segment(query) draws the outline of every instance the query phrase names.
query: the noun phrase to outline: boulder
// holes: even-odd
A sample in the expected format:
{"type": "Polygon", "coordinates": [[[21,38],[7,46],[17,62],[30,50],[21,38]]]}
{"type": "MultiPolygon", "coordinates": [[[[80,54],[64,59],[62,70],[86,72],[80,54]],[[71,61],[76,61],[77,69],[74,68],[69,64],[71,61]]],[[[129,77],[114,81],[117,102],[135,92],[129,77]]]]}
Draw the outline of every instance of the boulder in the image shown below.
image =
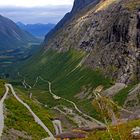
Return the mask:
{"type": "Polygon", "coordinates": [[[140,127],[135,127],[137,128],[133,128],[131,131],[131,135],[133,139],[140,139],[140,127]]]}

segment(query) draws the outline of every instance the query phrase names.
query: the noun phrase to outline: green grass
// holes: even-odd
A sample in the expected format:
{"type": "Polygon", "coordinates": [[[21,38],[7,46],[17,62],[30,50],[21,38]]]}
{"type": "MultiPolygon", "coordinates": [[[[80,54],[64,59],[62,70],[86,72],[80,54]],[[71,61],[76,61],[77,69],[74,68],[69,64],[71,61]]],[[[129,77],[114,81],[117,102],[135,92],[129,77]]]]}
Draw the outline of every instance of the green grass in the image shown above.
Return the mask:
{"type": "Polygon", "coordinates": [[[100,115],[92,105],[92,100],[87,100],[89,101],[85,100],[81,100],[83,101],[78,101],[76,102],[79,106],[81,110],[87,114],[89,114],[95,118],[99,120],[101,120],[101,116],[100,115]]]}
{"type": "MultiPolygon", "coordinates": [[[[105,78],[99,70],[93,70],[84,66],[84,65],[75,69],[77,66],[86,55],[86,54],[81,51],[72,50],[66,51],[68,52],[59,53],[55,51],[51,50],[50,50],[45,53],[40,52],[40,53],[29,60],[23,65],[22,64],[21,70],[19,70],[26,79],[31,85],[33,85],[35,81],[37,76],[42,76],[45,80],[49,80],[52,84],[52,90],[55,94],[68,99],[72,100],[79,105],[79,107],[85,111],[85,112],[89,112],[92,114],[96,116],[95,113],[91,113],[92,111],[90,101],[86,101],[90,103],[88,103],[84,106],[82,105],[86,103],[87,102],[80,103],[79,100],[75,99],[73,96],[82,91],[83,86],[91,85],[90,86],[90,87],[95,88],[100,85],[102,85],[106,88],[110,86],[111,84],[111,80],[107,78],[105,78]],[[89,106],[90,110],[90,112],[88,109],[89,106]]],[[[49,103],[51,104],[55,104],[52,99],[48,94],[48,84],[49,83],[40,81],[36,87],[35,88],[34,93],[36,89],[40,90],[40,93],[36,93],[37,97],[38,98],[40,102],[47,102],[48,97],[50,101],[49,103]],[[41,90],[46,91],[47,91],[47,93],[42,93],[41,94],[41,90]]]]}
{"type": "MultiPolygon", "coordinates": [[[[20,103],[15,99],[11,93],[9,93],[8,97],[5,101],[4,103],[6,108],[5,116],[5,123],[4,134],[6,137],[11,128],[18,130],[25,133],[27,136],[31,136],[33,140],[40,140],[40,139],[48,137],[48,135],[43,128],[36,123],[33,118],[30,112],[20,103]]],[[[23,101],[27,103],[36,114],[44,123],[54,134],[54,129],[52,123],[50,119],[53,118],[53,114],[45,108],[34,99],[30,100],[28,95],[23,92],[19,89],[16,89],[17,94],[23,101]]],[[[4,85],[6,81],[1,79],[0,82],[0,96],[2,97],[4,94],[5,89],[4,85]]],[[[20,137],[17,139],[21,140],[22,138],[20,137]]],[[[14,84],[19,84],[15,82],[14,84]]]]}
{"type": "Polygon", "coordinates": [[[3,95],[5,90],[4,85],[5,84],[5,80],[0,79],[0,99],[3,95]]]}
{"type": "Polygon", "coordinates": [[[135,85],[128,85],[128,86],[120,91],[118,91],[120,92],[116,94],[113,98],[113,100],[117,102],[119,104],[117,105],[123,106],[125,101],[127,98],[128,94],[130,91],[134,86],[135,85]]]}
{"type": "MultiPolygon", "coordinates": [[[[133,140],[133,138],[131,136],[131,130],[136,127],[139,126],[140,126],[140,120],[133,120],[135,121],[131,121],[127,123],[123,123],[118,125],[118,127],[114,126],[110,126],[111,130],[111,134],[112,134],[114,140],[133,140]],[[119,127],[119,132],[118,130],[119,127]],[[121,134],[121,139],[120,137],[121,134]],[[120,136],[119,134],[120,132],[120,136]]],[[[85,140],[110,140],[110,137],[107,131],[96,131],[92,133],[91,133],[88,138],[84,139],[85,140]]]]}
{"type": "Polygon", "coordinates": [[[31,107],[31,108],[36,114],[44,123],[50,130],[54,132],[53,124],[52,123],[50,119],[53,118],[53,114],[43,106],[33,98],[34,99],[30,99],[29,96],[26,96],[25,93],[18,89],[16,89],[17,94],[20,98],[21,99],[31,107]]]}
{"type": "MultiPolygon", "coordinates": [[[[5,135],[7,135],[10,130],[10,129],[14,128],[13,129],[25,132],[28,136],[31,136],[33,140],[40,140],[40,139],[48,137],[48,135],[42,127],[35,122],[31,114],[27,109],[26,107],[25,107],[15,99],[11,93],[9,93],[9,95],[7,99],[5,101],[6,112],[5,125],[6,126],[4,130],[5,135]]],[[[16,92],[19,97],[31,107],[31,108],[35,113],[44,123],[51,131],[52,132],[54,133],[54,129],[52,123],[50,119],[53,118],[53,114],[45,108],[38,102],[34,99],[29,99],[29,96],[28,96],[20,90],[18,89],[16,89],[16,92]]],[[[21,139],[19,138],[18,138],[19,140],[21,139]]]]}
{"type": "MultiPolygon", "coordinates": [[[[41,119],[50,129],[51,130],[54,132],[54,128],[50,127],[49,126],[50,122],[49,124],[47,120],[45,117],[46,110],[50,110],[48,114],[49,114],[50,114],[50,119],[51,118],[56,118],[54,117],[58,118],[58,113],[57,115],[56,110],[52,109],[52,108],[56,106],[61,105],[65,106],[69,108],[73,108],[74,110],[74,106],[72,104],[68,104],[66,101],[62,100],[55,100],[49,92],[47,91],[37,89],[33,89],[29,91],[24,88],[20,86],[17,86],[16,91],[20,91],[19,90],[21,91],[19,92],[18,93],[23,94],[27,96],[29,96],[29,92],[32,92],[33,96],[32,98],[35,100],[37,100],[42,103],[41,104],[42,108],[44,108],[44,115],[43,112],[41,110],[37,109],[37,107],[29,103],[29,99],[24,98],[23,100],[30,105],[32,108],[41,119]],[[47,106],[47,107],[45,106],[46,104],[47,106]],[[52,114],[49,113],[54,113],[52,114]],[[22,93],[21,92],[22,90],[22,93]]],[[[65,116],[71,125],[76,126],[78,125],[75,125],[76,123],[72,121],[69,117],[70,116],[65,116]]],[[[67,125],[62,120],[63,129],[67,128],[67,125]]]]}
{"type": "Polygon", "coordinates": [[[27,135],[32,136],[33,139],[36,140],[41,140],[39,139],[44,138],[48,136],[46,132],[45,132],[43,128],[36,123],[35,122],[29,111],[13,97],[12,96],[5,101],[5,105],[7,110],[7,114],[5,120],[5,127],[6,125],[4,132],[7,133],[9,129],[14,128],[16,130],[23,131],[27,133],[27,135]]]}
{"type": "Polygon", "coordinates": [[[47,109],[54,107],[61,104],[62,105],[64,105],[68,107],[73,107],[73,105],[67,103],[66,101],[62,100],[55,100],[49,92],[50,91],[48,91],[41,89],[36,88],[28,90],[27,90],[20,86],[17,86],[17,89],[21,91],[19,92],[23,91],[21,92],[23,93],[27,96],[29,96],[29,92],[31,92],[33,95],[33,99],[38,100],[42,105],[43,106],[47,105],[47,109]]]}
{"type": "Polygon", "coordinates": [[[94,70],[94,71],[89,68],[84,67],[78,68],[75,71],[71,72],[79,63],[86,54],[82,53],[84,52],[79,52],[74,50],[70,50],[70,51],[63,53],[58,53],[54,51],[49,51],[47,52],[48,53],[40,54],[26,63],[24,66],[26,68],[23,68],[23,66],[21,71],[29,81],[33,83],[38,75],[40,75],[45,79],[50,81],[53,83],[54,89],[56,89],[60,91],[64,90],[64,92],[69,91],[70,93],[68,94],[79,91],[79,88],[84,85],[86,84],[90,84],[95,87],[100,84],[102,84],[108,87],[110,83],[109,79],[105,78],[104,77],[99,71],[94,70]]]}
{"type": "Polygon", "coordinates": [[[8,133],[9,129],[13,129],[12,128],[16,130],[23,131],[27,133],[27,135],[32,136],[33,140],[41,140],[39,139],[44,138],[48,136],[47,134],[42,127],[41,127],[36,123],[35,122],[33,118],[26,108],[21,104],[13,97],[12,96],[5,101],[7,112],[6,118],[5,119],[5,123],[6,127],[4,128],[7,129],[3,131],[6,133],[8,133]]]}

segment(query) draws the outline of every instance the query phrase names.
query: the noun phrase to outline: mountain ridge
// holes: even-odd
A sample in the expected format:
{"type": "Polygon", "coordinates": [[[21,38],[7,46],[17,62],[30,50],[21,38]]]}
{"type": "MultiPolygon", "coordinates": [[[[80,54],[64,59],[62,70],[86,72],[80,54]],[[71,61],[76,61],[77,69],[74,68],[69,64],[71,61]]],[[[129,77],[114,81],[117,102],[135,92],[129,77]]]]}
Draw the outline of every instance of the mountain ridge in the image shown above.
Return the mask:
{"type": "Polygon", "coordinates": [[[126,83],[131,83],[140,79],[140,73],[138,64],[139,60],[139,35],[140,35],[138,27],[139,19],[139,9],[137,8],[140,3],[137,1],[127,0],[129,1],[121,0],[118,1],[114,0],[104,0],[106,1],[101,1],[98,5],[94,6],[83,13],[79,13],[79,17],[73,19],[62,28],[56,32],[54,36],[44,45],[46,49],[54,49],[60,51],[66,51],[70,49],[70,48],[74,48],[78,50],[82,50],[90,54],[86,60],[85,65],[93,69],[100,69],[105,75],[110,77],[116,81],[126,83]]]}
{"type": "Polygon", "coordinates": [[[23,60],[27,58],[33,54],[36,49],[37,51],[37,44],[41,43],[40,42],[39,39],[38,39],[32,35],[28,32],[21,29],[11,20],[10,19],[3,16],[0,16],[0,67],[1,65],[2,69],[0,69],[1,72],[6,70],[4,70],[4,69],[16,62],[20,61],[18,60],[23,60]]]}
{"type": "Polygon", "coordinates": [[[42,37],[43,38],[50,30],[54,28],[55,24],[50,23],[46,24],[41,23],[29,24],[24,24],[20,22],[15,23],[22,29],[29,32],[30,33],[37,37],[42,37]]]}
{"type": "Polygon", "coordinates": [[[89,6],[89,5],[93,5],[91,4],[95,5],[101,1],[99,0],[75,0],[74,3],[73,7],[71,11],[65,14],[65,15],[58,23],[54,28],[54,29],[51,30],[45,37],[44,44],[46,44],[57,32],[58,31],[64,27],[67,23],[68,22],[70,22],[73,17],[74,19],[74,17],[78,12],[83,11],[81,10],[89,6]]]}
{"type": "Polygon", "coordinates": [[[27,42],[35,42],[36,40],[36,38],[32,35],[27,32],[22,30],[11,20],[5,17],[4,18],[1,14],[0,19],[0,39],[1,37],[0,44],[0,49],[4,50],[4,49],[8,50],[6,49],[11,48],[12,50],[12,48],[25,46],[26,43],[27,45],[27,42]]]}
{"type": "MultiPolygon", "coordinates": [[[[65,24],[54,33],[45,43],[44,48],[38,53],[28,60],[23,63],[21,67],[16,67],[16,73],[18,73],[17,77],[13,76],[17,82],[13,82],[13,85],[20,89],[29,96],[38,101],[47,109],[53,111],[54,116],[56,116],[57,120],[61,120],[64,131],[65,132],[75,129],[74,131],[84,130],[88,135],[86,139],[96,140],[107,139],[124,139],[122,140],[130,139],[134,136],[132,133],[133,129],[140,124],[140,118],[139,114],[140,110],[140,86],[139,81],[140,67],[139,63],[140,57],[140,49],[139,42],[140,34],[139,25],[140,21],[139,12],[140,2],[136,0],[103,0],[96,5],[89,5],[79,11],[65,24]],[[90,122],[87,116],[90,116],[104,123],[106,127],[96,129],[95,125],[90,122]],[[23,90],[21,83],[21,81],[25,89],[23,90]],[[93,129],[89,130],[90,126],[93,129]],[[86,127],[88,130],[84,129],[86,127]]],[[[68,134],[62,133],[59,138],[63,137],[68,138],[68,134]]]]}

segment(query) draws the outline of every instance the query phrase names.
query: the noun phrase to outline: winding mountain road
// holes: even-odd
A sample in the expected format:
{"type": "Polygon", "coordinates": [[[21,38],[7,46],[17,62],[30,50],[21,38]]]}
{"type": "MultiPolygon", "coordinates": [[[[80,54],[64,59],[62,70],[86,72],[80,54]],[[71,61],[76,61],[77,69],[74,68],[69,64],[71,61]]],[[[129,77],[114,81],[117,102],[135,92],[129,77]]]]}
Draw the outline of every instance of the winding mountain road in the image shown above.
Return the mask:
{"type": "Polygon", "coordinates": [[[28,110],[32,115],[36,123],[42,127],[48,134],[50,136],[51,140],[55,140],[55,139],[52,133],[51,132],[40,119],[32,110],[29,106],[20,99],[16,94],[11,84],[5,84],[5,88],[6,90],[4,95],[0,101],[0,136],[1,138],[4,126],[4,117],[3,113],[4,115],[3,110],[3,103],[6,98],[7,95],[10,90],[11,90],[11,92],[16,99],[28,109],[28,110]]]}
{"type": "Polygon", "coordinates": [[[52,87],[51,82],[44,79],[40,76],[39,75],[38,80],[40,79],[43,80],[43,81],[48,83],[49,85],[49,91],[51,95],[52,95],[54,99],[61,99],[73,105],[76,111],[78,112],[85,117],[88,118],[93,121],[97,123],[98,125],[105,126],[105,124],[101,122],[86,114],[81,111],[73,101],[66,99],[62,97],[60,97],[56,95],[52,92],[52,87]]]}
{"type": "MultiPolygon", "coordinates": [[[[73,101],[66,99],[62,97],[58,96],[52,92],[52,85],[50,81],[46,80],[40,76],[37,76],[35,82],[32,87],[35,87],[39,80],[39,79],[44,82],[47,83],[48,83],[49,87],[49,91],[52,96],[55,100],[60,100],[60,99],[65,101],[73,105],[76,111],[86,118],[90,119],[91,121],[95,122],[99,125],[101,126],[105,126],[105,124],[99,121],[88,115],[81,111],[73,101]]],[[[80,65],[81,64],[77,65],[80,66],[80,65]]],[[[27,82],[26,85],[28,85],[27,82]]]]}
{"type": "Polygon", "coordinates": [[[8,94],[9,90],[9,89],[6,85],[5,88],[6,90],[4,95],[0,101],[0,139],[2,136],[4,125],[4,118],[3,105],[4,101],[6,98],[8,94]]]}

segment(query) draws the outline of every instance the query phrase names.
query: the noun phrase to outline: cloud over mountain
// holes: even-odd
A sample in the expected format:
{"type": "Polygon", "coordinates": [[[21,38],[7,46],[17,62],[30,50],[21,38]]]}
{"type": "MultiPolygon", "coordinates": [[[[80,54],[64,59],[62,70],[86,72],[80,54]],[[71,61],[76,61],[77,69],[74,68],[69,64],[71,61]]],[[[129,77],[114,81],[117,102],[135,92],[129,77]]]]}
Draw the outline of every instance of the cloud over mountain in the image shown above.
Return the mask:
{"type": "Polygon", "coordinates": [[[5,16],[10,18],[11,19],[16,22],[20,21],[24,23],[39,23],[37,22],[42,23],[57,23],[64,15],[66,13],[71,10],[72,5],[58,5],[60,6],[56,5],[58,6],[52,6],[36,7],[29,8],[25,7],[0,7],[0,13],[5,16]]]}

